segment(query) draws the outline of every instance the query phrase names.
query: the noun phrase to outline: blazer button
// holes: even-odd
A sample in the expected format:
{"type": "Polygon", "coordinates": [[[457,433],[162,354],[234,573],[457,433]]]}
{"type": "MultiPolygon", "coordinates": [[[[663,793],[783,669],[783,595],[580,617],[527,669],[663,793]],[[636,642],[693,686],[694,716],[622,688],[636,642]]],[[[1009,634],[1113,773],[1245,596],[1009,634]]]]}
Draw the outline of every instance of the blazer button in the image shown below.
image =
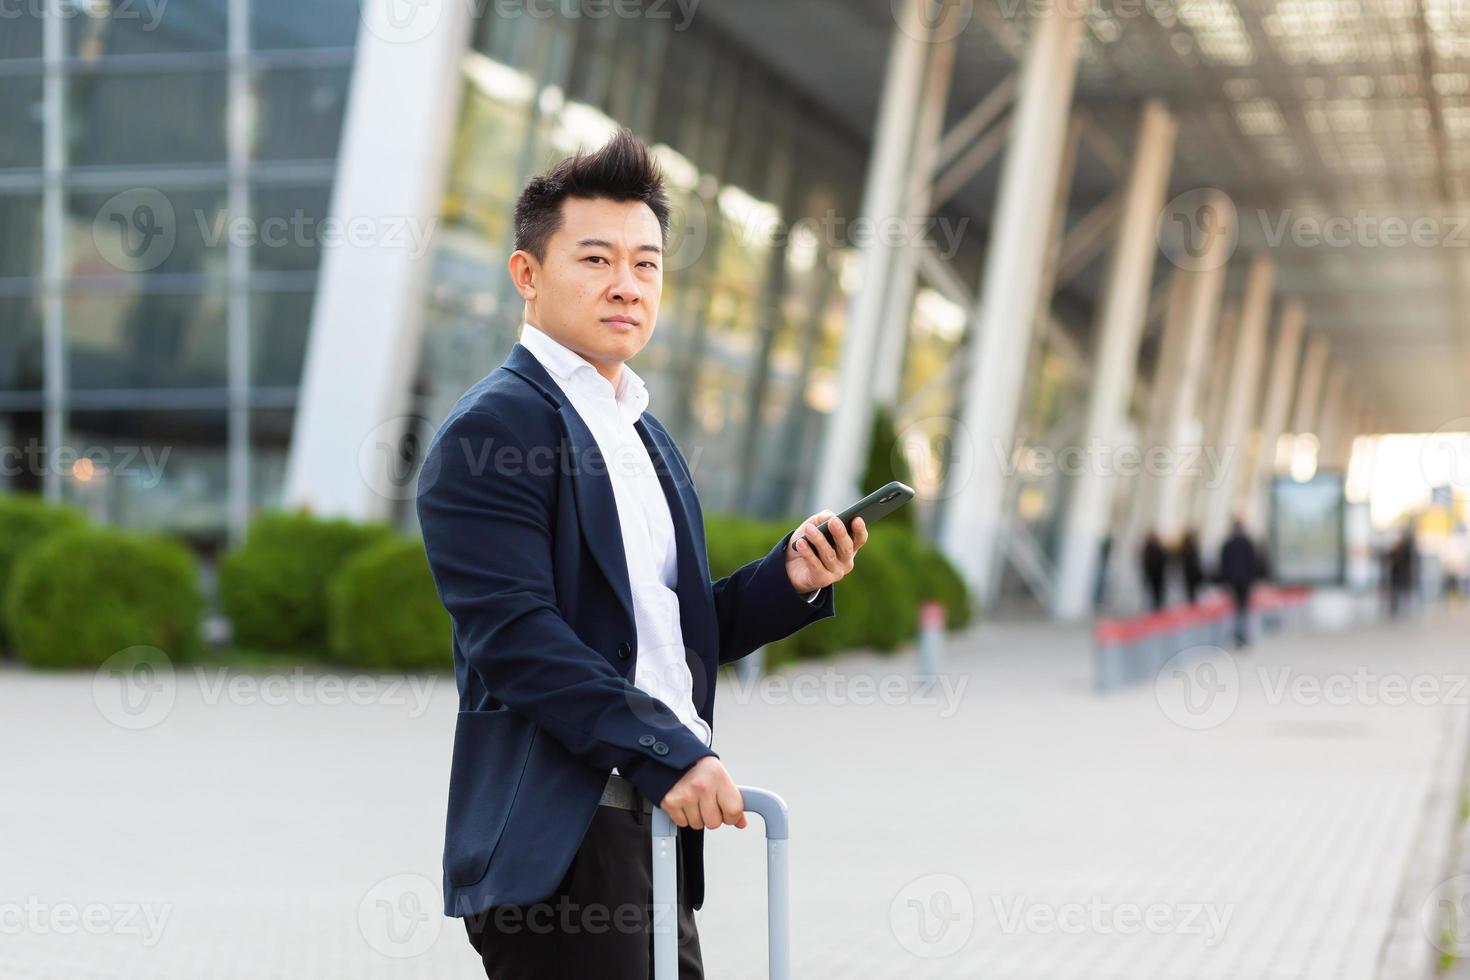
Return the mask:
{"type": "Polygon", "coordinates": [[[651,735],[646,734],[639,737],[638,742],[641,746],[646,747],[652,746],[656,741],[655,737],[651,735]]]}
{"type": "Polygon", "coordinates": [[[652,747],[652,751],[660,756],[667,755],[669,749],[666,743],[656,740],[652,747]]]}
{"type": "Polygon", "coordinates": [[[620,659],[627,659],[631,654],[631,647],[629,643],[624,641],[619,644],[617,650],[617,654],[620,659]]]}

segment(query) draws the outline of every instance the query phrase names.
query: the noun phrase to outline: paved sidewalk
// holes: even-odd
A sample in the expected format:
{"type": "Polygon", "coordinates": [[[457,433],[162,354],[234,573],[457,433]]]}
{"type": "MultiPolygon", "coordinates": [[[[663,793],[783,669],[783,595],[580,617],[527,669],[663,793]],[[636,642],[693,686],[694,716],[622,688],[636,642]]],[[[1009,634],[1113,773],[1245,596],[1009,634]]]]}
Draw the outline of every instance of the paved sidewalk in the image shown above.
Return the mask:
{"type": "MultiPolygon", "coordinates": [[[[788,672],[751,690],[727,683],[719,698],[716,747],[740,782],[776,788],[791,803],[796,977],[1182,979],[1371,978],[1394,912],[1428,786],[1452,728],[1466,711],[1470,621],[1441,614],[1417,624],[1275,638],[1249,654],[1194,660],[1152,684],[1104,697],[1091,692],[1085,633],[1047,625],[983,625],[950,650],[947,687],[915,697],[907,657],[850,656],[788,672]]],[[[438,916],[439,847],[455,701],[452,679],[358,680],[356,689],[318,675],[233,679],[186,670],[157,676],[152,700],[121,702],[118,678],[0,672],[0,976],[17,980],[474,978],[480,974],[459,922],[438,916]]],[[[747,831],[714,831],[708,842],[710,890],[699,920],[709,973],[716,980],[764,977],[764,859],[757,819],[747,831]]]]}

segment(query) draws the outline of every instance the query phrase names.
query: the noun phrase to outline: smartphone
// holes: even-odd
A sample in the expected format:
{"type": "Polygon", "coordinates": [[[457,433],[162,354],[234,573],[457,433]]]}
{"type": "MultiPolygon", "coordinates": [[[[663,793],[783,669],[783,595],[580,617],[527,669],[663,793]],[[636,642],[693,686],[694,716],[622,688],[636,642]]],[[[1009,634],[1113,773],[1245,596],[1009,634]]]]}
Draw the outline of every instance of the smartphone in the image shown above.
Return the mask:
{"type": "MultiPolygon", "coordinates": [[[[860,516],[868,526],[907,503],[914,495],[914,490],[900,481],[894,481],[871,493],[842,511],[837,516],[845,527],[850,529],[851,521],[860,516]]],[[[817,527],[835,548],[835,541],[827,526],[828,521],[824,521],[817,527]]]]}

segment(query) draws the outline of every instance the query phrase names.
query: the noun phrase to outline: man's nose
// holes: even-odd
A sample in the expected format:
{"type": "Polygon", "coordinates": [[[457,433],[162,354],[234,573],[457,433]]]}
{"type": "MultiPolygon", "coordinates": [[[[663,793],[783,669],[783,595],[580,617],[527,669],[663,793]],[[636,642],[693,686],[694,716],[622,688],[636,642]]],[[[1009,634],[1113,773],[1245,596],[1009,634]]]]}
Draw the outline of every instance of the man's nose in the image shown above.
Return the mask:
{"type": "Polygon", "coordinates": [[[620,275],[610,289],[610,296],[614,301],[631,303],[639,301],[641,297],[641,291],[634,276],[628,268],[620,269],[620,275]]]}

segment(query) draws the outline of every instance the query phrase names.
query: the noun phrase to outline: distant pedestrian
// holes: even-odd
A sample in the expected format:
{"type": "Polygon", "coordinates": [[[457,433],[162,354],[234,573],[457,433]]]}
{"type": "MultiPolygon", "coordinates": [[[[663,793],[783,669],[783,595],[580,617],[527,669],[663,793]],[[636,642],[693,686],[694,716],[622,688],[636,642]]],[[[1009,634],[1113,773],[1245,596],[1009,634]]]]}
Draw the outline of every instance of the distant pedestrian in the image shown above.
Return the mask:
{"type": "Polygon", "coordinates": [[[1181,542],[1178,554],[1181,572],[1189,605],[1196,605],[1204,581],[1205,575],[1198,536],[1194,530],[1186,532],[1181,542]]]}
{"type": "Polygon", "coordinates": [[[1166,591],[1166,578],[1168,563],[1168,553],[1162,541],[1156,532],[1150,532],[1146,537],[1141,557],[1143,575],[1149,595],[1152,610],[1156,612],[1164,608],[1166,591]]]}
{"type": "Polygon", "coordinates": [[[1401,613],[1410,603],[1417,578],[1418,555],[1412,525],[1408,525],[1388,554],[1389,613],[1391,618],[1397,619],[1401,613]]]}
{"type": "Polygon", "coordinates": [[[1242,521],[1238,519],[1233,522],[1231,534],[1222,546],[1219,567],[1219,579],[1229,588],[1235,607],[1235,639],[1237,648],[1243,648],[1249,644],[1249,619],[1253,589],[1262,569],[1256,546],[1247,535],[1242,521]]]}

